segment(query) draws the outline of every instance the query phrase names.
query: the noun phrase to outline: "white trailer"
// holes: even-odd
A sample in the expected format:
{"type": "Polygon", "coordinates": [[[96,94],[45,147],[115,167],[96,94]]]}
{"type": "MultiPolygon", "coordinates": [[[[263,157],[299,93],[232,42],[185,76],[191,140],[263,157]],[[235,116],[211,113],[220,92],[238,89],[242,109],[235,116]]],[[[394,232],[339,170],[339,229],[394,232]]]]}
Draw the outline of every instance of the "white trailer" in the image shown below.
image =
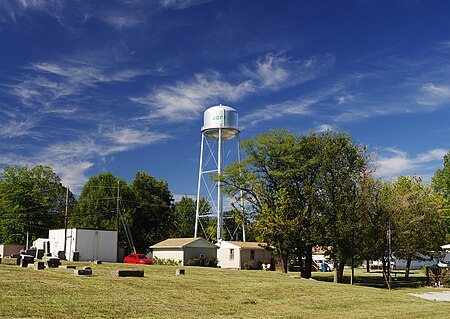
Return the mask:
{"type": "MultiPolygon", "coordinates": [[[[117,231],[102,230],[84,229],[70,228],[72,229],[67,229],[66,244],[66,259],[70,261],[74,261],[74,256],[78,255],[80,261],[99,260],[110,262],[116,262],[117,254],[116,246],[117,238],[117,231]]],[[[53,256],[58,256],[58,252],[64,251],[64,239],[65,229],[54,229],[49,231],[50,251],[53,256]]]]}

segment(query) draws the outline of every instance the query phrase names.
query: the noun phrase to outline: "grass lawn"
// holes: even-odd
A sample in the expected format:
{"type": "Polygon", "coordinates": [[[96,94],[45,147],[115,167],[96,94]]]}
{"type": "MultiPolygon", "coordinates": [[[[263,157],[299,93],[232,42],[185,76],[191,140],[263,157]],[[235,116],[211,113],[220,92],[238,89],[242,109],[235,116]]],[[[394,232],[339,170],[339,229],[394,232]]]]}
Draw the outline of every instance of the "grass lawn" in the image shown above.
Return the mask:
{"type": "Polygon", "coordinates": [[[332,273],[314,273],[316,280],[296,279],[278,272],[243,271],[193,267],[186,267],[186,276],[175,276],[177,267],[163,266],[141,266],[107,263],[97,265],[90,263],[72,263],[79,269],[87,265],[92,267],[94,276],[90,277],[74,276],[72,269],[48,269],[37,271],[31,268],[21,268],[12,264],[12,260],[3,259],[0,265],[0,318],[318,318],[440,318],[448,317],[450,313],[450,302],[437,302],[424,300],[408,295],[408,293],[422,293],[437,290],[418,286],[423,279],[418,273],[410,283],[403,283],[399,279],[395,289],[390,290],[375,287],[383,287],[381,273],[366,274],[361,271],[357,272],[356,285],[338,284],[331,283],[332,273]],[[111,276],[111,272],[120,269],[145,269],[145,278],[119,278],[111,276]]]}

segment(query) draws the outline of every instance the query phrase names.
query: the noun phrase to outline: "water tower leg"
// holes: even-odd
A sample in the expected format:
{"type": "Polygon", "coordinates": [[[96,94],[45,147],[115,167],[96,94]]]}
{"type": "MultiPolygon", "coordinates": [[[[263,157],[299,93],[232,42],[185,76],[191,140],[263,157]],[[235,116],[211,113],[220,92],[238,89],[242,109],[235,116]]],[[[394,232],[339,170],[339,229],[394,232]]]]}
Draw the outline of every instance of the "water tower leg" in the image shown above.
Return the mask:
{"type": "MultiPolygon", "coordinates": [[[[218,202],[217,205],[217,220],[218,218],[217,225],[217,240],[219,243],[222,239],[223,233],[223,214],[221,186],[221,183],[220,178],[217,183],[218,202]]],[[[222,130],[223,129],[219,128],[218,133],[219,133],[218,144],[218,174],[220,175],[222,171],[222,130]]]]}
{"type": "Polygon", "coordinates": [[[198,232],[199,217],[200,211],[200,194],[201,182],[203,170],[202,165],[203,167],[203,160],[204,142],[205,136],[202,132],[201,149],[200,154],[198,182],[197,194],[196,205],[196,214],[195,223],[194,238],[197,238],[198,232]]]}

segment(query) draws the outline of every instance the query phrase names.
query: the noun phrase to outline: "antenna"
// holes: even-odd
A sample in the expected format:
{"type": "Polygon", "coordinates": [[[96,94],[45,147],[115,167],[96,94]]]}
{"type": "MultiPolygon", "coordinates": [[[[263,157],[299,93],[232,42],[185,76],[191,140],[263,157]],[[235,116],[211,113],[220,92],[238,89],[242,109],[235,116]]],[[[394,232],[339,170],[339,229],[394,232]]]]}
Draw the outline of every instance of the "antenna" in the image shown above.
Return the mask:
{"type": "Polygon", "coordinates": [[[234,108],[220,104],[209,108],[204,112],[204,124],[201,130],[202,134],[200,154],[200,158],[197,193],[196,219],[195,224],[194,237],[197,238],[199,225],[204,229],[199,218],[206,217],[217,217],[217,241],[220,242],[223,238],[223,201],[221,185],[221,181],[212,182],[210,178],[205,177],[205,175],[209,176],[214,174],[218,175],[222,173],[224,163],[223,158],[224,142],[232,140],[236,140],[238,147],[238,153],[237,160],[240,161],[239,150],[239,142],[238,113],[234,108]],[[203,185],[206,189],[207,193],[207,199],[210,203],[212,212],[200,212],[200,197],[203,185]]]}

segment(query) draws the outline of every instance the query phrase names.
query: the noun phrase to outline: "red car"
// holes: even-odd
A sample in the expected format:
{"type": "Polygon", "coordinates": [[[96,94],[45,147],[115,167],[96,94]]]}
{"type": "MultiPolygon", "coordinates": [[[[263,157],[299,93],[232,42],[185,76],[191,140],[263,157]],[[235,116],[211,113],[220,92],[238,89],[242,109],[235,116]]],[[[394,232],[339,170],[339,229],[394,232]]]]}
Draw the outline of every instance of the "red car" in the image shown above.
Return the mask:
{"type": "Polygon", "coordinates": [[[153,260],[145,255],[146,254],[130,254],[125,257],[123,262],[125,263],[136,264],[149,264],[149,265],[153,264],[153,260]]]}

